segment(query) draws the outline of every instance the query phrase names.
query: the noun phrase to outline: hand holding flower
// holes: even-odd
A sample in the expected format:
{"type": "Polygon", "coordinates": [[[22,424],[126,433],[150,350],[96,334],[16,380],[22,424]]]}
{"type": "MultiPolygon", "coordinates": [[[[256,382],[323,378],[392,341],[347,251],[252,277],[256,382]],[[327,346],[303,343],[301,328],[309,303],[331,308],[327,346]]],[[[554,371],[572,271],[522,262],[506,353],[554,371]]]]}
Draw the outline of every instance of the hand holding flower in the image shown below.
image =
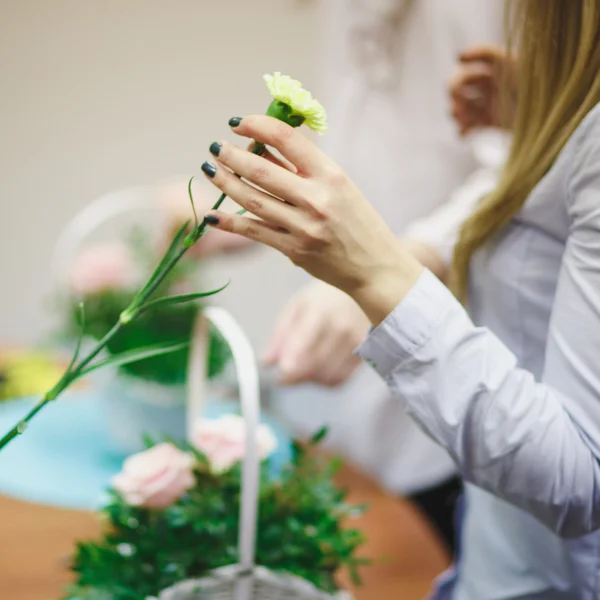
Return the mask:
{"type": "MultiPolygon", "coordinates": [[[[207,231],[208,219],[199,220],[194,205],[192,188],[193,178],[188,182],[188,194],[194,218],[190,228],[186,222],[177,232],[156,267],[145,284],[135,295],[128,306],[124,308],[113,325],[86,355],[80,357],[81,342],[85,333],[85,307],[81,303],[79,308],[80,333],[73,357],[61,378],[39,400],[0,440],[0,450],[25,431],[29,423],[38,413],[61,395],[73,382],[99,368],[112,364],[122,365],[154,356],[176,352],[184,348],[186,344],[167,344],[141,349],[135,353],[125,352],[105,360],[99,358],[100,353],[119,332],[142,314],[159,306],[192,302],[220,292],[223,288],[195,294],[183,294],[159,298],[153,297],[173,269],[187,252],[197,244],[207,231]]],[[[292,127],[298,127],[304,123],[318,133],[326,131],[326,115],[323,108],[299,82],[279,73],[264,77],[273,99],[267,110],[269,116],[292,127]]],[[[267,146],[256,138],[251,146],[250,153],[257,156],[265,153],[267,146]]],[[[281,163],[273,156],[269,154],[265,162],[283,170],[286,163],[281,163]]],[[[224,192],[211,207],[217,212],[227,196],[224,192]]],[[[216,169],[206,163],[203,170],[213,176],[216,169]]],[[[218,155],[222,146],[216,143],[211,146],[213,154],[218,155]]],[[[300,173],[297,169],[288,165],[291,173],[300,173]]],[[[239,120],[233,119],[231,125],[239,125],[239,120]]],[[[93,281],[95,288],[99,287],[98,281],[93,281]]]]}
{"type": "Polygon", "coordinates": [[[341,289],[355,299],[373,323],[378,323],[389,314],[417,280],[422,270],[421,265],[402,248],[383,220],[344,172],[312,143],[290,125],[269,117],[255,115],[235,122],[234,132],[274,148],[293,166],[291,170],[266,158],[254,155],[229,143],[213,144],[210,149],[215,157],[214,164],[205,163],[202,170],[215,185],[258,219],[211,210],[206,221],[222,230],[237,233],[273,247],[288,256],[293,262],[314,276],[341,289]]]}

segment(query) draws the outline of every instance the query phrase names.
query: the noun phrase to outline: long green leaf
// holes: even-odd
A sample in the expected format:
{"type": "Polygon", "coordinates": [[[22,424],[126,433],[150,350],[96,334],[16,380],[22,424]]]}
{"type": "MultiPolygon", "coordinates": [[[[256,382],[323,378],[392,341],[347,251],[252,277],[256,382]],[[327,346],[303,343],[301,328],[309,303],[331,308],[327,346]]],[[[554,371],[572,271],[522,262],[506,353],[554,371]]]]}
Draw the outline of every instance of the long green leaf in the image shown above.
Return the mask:
{"type": "Polygon", "coordinates": [[[189,198],[194,216],[195,229],[198,227],[199,223],[192,192],[192,184],[194,179],[193,175],[189,180],[188,187],[188,192],[189,198]]]}
{"type": "Polygon", "coordinates": [[[179,351],[189,347],[189,341],[172,344],[160,344],[149,346],[144,348],[140,348],[113,355],[94,364],[78,373],[76,378],[78,379],[98,369],[110,366],[121,366],[142,360],[179,351]]]}
{"type": "Polygon", "coordinates": [[[352,582],[354,586],[360,587],[362,584],[362,580],[358,570],[359,565],[355,558],[349,561],[347,566],[349,575],[352,582]]]}
{"type": "Polygon", "coordinates": [[[167,264],[169,263],[178,250],[190,224],[190,220],[188,220],[179,230],[173,239],[168,249],[146,284],[133,300],[132,305],[136,306],[136,301],[143,296],[146,291],[151,287],[154,282],[162,273],[167,264]]]}
{"type": "Polygon", "coordinates": [[[79,305],[80,328],[75,351],[68,367],[66,373],[69,373],[75,364],[79,356],[80,351],[85,331],[86,323],[86,319],[85,306],[82,301],[79,305]]]}
{"type": "Polygon", "coordinates": [[[179,295],[158,298],[150,301],[142,305],[139,309],[138,315],[145,311],[190,302],[217,294],[224,290],[229,286],[230,282],[228,282],[224,285],[217,289],[204,292],[179,295]]]}
{"type": "Polygon", "coordinates": [[[324,426],[321,428],[315,433],[311,436],[309,443],[312,446],[317,445],[327,436],[328,432],[328,426],[324,426]]]}
{"type": "Polygon", "coordinates": [[[80,328],[75,350],[68,366],[56,385],[49,391],[49,395],[53,395],[53,392],[61,390],[64,387],[71,375],[72,370],[79,356],[80,351],[85,331],[86,321],[85,307],[83,301],[79,304],[80,328]]]}

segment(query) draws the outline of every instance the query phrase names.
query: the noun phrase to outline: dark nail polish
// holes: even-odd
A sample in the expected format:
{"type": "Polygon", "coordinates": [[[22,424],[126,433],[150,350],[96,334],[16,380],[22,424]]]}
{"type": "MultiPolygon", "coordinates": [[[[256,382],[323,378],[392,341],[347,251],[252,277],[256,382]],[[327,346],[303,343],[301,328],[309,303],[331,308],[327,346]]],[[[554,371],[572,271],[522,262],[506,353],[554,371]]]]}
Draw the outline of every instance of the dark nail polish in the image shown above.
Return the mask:
{"type": "Polygon", "coordinates": [[[242,120],[242,118],[240,117],[234,117],[229,120],[229,126],[233,128],[239,126],[242,120]]]}
{"type": "Polygon", "coordinates": [[[209,149],[210,153],[217,157],[219,156],[221,149],[222,145],[218,142],[214,142],[210,145],[209,149]]]}
{"type": "Polygon", "coordinates": [[[215,176],[216,172],[216,167],[212,164],[208,162],[204,162],[201,167],[202,171],[208,176],[212,178],[213,177],[215,176]]]}
{"type": "Polygon", "coordinates": [[[212,225],[218,225],[219,223],[219,218],[215,215],[208,215],[204,217],[204,220],[207,224],[212,225]]]}

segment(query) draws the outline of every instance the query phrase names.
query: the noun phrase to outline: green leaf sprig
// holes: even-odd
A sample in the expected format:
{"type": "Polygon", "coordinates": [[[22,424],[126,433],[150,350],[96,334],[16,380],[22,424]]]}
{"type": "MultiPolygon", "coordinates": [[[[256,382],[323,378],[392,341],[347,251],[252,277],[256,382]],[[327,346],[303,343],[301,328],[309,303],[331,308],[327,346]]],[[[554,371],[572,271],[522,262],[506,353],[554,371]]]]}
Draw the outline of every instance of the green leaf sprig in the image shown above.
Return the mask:
{"type": "MultiPolygon", "coordinates": [[[[43,395],[33,408],[0,439],[0,451],[17,437],[25,432],[30,422],[43,408],[56,399],[77,380],[100,368],[111,366],[121,366],[146,359],[180,351],[188,346],[187,342],[177,343],[169,342],[115,354],[108,358],[96,360],[102,351],[117,334],[142,315],[152,310],[191,302],[214,295],[224,290],[228,284],[213,290],[198,293],[152,298],[153,294],[189,249],[194,246],[207,231],[207,224],[204,220],[199,221],[196,215],[191,188],[192,178],[188,187],[190,201],[194,210],[195,222],[191,232],[186,235],[191,221],[186,222],[176,234],[167,250],[147,282],[135,296],[127,308],[122,311],[118,320],[84,357],[80,358],[81,345],[85,332],[85,308],[82,303],[79,308],[80,318],[80,329],[75,350],[71,360],[63,375],[55,385],[43,395]]],[[[212,209],[218,208],[226,197],[222,195],[212,209]]]]}

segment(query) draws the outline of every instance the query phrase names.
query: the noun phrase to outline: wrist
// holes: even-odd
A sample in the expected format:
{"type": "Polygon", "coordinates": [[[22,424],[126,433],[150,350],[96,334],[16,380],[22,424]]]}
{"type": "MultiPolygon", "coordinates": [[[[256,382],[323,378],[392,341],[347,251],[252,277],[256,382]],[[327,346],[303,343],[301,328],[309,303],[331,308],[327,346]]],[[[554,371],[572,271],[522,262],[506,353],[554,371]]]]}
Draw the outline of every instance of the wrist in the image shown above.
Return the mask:
{"type": "Polygon", "coordinates": [[[416,283],[425,269],[411,254],[399,248],[397,259],[382,264],[369,271],[359,285],[347,292],[361,308],[374,326],[379,325],[396,307],[404,298],[416,283]]]}

